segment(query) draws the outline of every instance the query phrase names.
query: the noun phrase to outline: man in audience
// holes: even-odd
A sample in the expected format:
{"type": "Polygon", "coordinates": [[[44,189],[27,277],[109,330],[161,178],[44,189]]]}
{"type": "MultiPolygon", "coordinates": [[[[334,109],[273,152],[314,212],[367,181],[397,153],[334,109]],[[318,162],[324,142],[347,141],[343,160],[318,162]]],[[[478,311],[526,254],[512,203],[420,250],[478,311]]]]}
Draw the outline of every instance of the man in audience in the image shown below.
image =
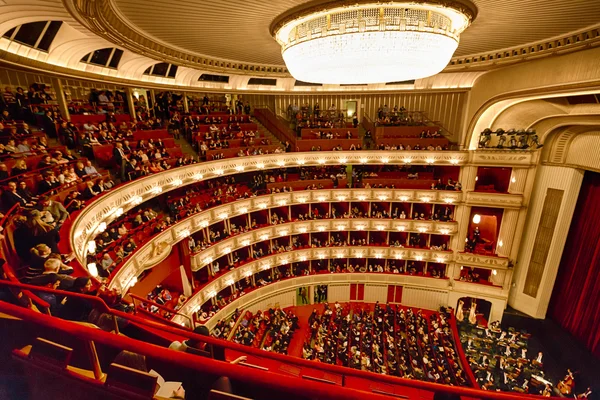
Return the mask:
{"type": "Polygon", "coordinates": [[[39,197],[34,195],[33,194],[29,188],[27,187],[27,183],[23,181],[22,181],[18,183],[17,193],[26,200],[27,203],[31,203],[32,204],[38,201],[39,197]]]}
{"type": "Polygon", "coordinates": [[[53,116],[52,111],[47,111],[45,115],[42,120],[42,125],[47,135],[52,138],[57,138],[56,122],[53,116]]]}
{"type": "Polygon", "coordinates": [[[113,259],[111,257],[109,253],[104,253],[102,257],[101,264],[102,270],[105,272],[101,275],[107,277],[108,277],[114,269],[115,267],[115,263],[113,259]]]}
{"type": "Polygon", "coordinates": [[[47,194],[52,192],[61,185],[60,184],[53,171],[47,171],[44,175],[44,179],[38,185],[38,194],[47,194]]]}
{"type": "Polygon", "coordinates": [[[86,167],[85,165],[84,170],[86,174],[87,175],[93,178],[97,177],[101,175],[94,166],[93,166],[91,161],[89,159],[86,163],[86,167]]]}
{"type": "Polygon", "coordinates": [[[123,144],[120,142],[116,142],[113,151],[113,160],[115,164],[119,170],[121,175],[121,180],[124,181],[126,176],[125,168],[126,160],[126,155],[123,149],[123,144]]]}
{"type": "Polygon", "coordinates": [[[37,205],[37,209],[43,212],[49,212],[52,216],[54,220],[56,227],[61,227],[69,216],[68,212],[62,204],[58,202],[51,199],[47,195],[41,197],[39,202],[37,205]]]}
{"type": "Polygon", "coordinates": [[[9,210],[11,208],[16,204],[18,204],[22,207],[31,207],[35,204],[33,202],[29,202],[17,192],[17,182],[12,181],[7,184],[7,190],[3,191],[2,196],[2,202],[5,210],[9,210]]]}

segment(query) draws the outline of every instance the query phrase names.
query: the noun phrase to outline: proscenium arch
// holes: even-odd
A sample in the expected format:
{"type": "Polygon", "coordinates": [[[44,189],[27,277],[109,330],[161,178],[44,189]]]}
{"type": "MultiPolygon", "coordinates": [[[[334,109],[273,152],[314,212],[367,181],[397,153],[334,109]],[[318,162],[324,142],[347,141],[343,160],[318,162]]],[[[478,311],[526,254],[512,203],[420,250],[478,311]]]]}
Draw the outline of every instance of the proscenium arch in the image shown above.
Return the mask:
{"type": "MultiPolygon", "coordinates": [[[[530,94],[524,94],[519,92],[513,93],[508,93],[489,100],[479,109],[473,118],[469,123],[465,140],[466,148],[470,150],[476,150],[478,146],[479,135],[484,129],[493,127],[495,123],[502,114],[512,107],[518,107],[522,103],[539,100],[550,99],[589,94],[596,94],[600,93],[600,86],[583,89],[565,89],[554,92],[548,92],[548,89],[542,89],[534,91],[540,93],[530,94]]],[[[545,117],[532,112],[526,107],[521,106],[523,110],[528,110],[529,117],[525,117],[520,122],[517,118],[516,126],[509,126],[503,127],[505,130],[527,125],[528,120],[530,125],[537,119],[545,117]],[[535,119],[531,120],[531,114],[535,115],[535,119]]],[[[565,113],[562,115],[569,115],[565,113]]]]}
{"type": "Polygon", "coordinates": [[[555,128],[548,133],[548,139],[541,157],[542,164],[568,167],[578,169],[583,169],[591,171],[600,172],[600,116],[596,116],[596,124],[591,123],[584,125],[569,125],[555,128]]]}

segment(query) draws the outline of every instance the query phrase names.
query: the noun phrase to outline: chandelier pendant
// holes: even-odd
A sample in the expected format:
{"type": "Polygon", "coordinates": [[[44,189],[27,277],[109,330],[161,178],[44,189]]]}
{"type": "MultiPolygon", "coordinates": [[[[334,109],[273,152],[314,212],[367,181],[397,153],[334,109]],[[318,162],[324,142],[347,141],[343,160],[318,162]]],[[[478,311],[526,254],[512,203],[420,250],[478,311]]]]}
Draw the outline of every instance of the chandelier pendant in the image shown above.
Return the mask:
{"type": "Polygon", "coordinates": [[[355,1],[351,2],[345,1],[335,1],[301,10],[293,10],[276,18],[271,27],[271,33],[281,46],[283,58],[291,75],[298,80],[315,83],[332,84],[367,84],[402,81],[424,78],[437,74],[446,67],[458,46],[461,33],[468,28],[476,15],[476,8],[468,1],[447,1],[439,0],[404,2],[355,1]]]}

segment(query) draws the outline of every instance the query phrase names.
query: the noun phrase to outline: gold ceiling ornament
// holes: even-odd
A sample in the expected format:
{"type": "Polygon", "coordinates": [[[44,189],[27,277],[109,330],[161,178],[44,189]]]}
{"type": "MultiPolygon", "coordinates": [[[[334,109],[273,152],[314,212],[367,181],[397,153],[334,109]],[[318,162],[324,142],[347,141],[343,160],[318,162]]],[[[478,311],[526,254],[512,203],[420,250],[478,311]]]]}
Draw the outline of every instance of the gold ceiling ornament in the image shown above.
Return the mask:
{"type": "Polygon", "coordinates": [[[398,2],[355,1],[335,1],[286,13],[275,19],[271,25],[271,34],[281,46],[284,60],[288,69],[294,78],[302,81],[329,84],[357,84],[401,81],[423,78],[437,74],[445,68],[459,44],[460,34],[468,28],[476,15],[476,6],[466,1],[445,1],[441,0],[398,2]]]}

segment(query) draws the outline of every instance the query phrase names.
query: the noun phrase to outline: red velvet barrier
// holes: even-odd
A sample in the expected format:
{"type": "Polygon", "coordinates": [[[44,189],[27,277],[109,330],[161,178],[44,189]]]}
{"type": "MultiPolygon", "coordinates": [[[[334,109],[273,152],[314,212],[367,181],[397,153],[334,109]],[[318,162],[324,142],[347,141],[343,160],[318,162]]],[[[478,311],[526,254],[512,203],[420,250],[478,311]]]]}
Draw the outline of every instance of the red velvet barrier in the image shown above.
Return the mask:
{"type": "MultiPolygon", "coordinates": [[[[144,355],[159,363],[163,362],[181,368],[182,372],[187,369],[192,369],[202,373],[224,376],[254,385],[268,387],[290,393],[304,393],[313,398],[350,399],[386,399],[382,396],[371,394],[352,389],[343,388],[290,376],[277,371],[273,373],[267,373],[242,366],[205,358],[183,352],[177,352],[158,346],[132,339],[125,336],[120,336],[71,322],[54,318],[37,313],[6,303],[0,303],[0,310],[16,317],[24,319],[41,327],[66,333],[67,337],[72,336],[86,340],[90,340],[106,346],[125,350],[144,355]]],[[[103,381],[97,381],[100,387],[104,386],[103,381]]]]}
{"type": "Polygon", "coordinates": [[[204,122],[206,118],[211,118],[211,121],[213,117],[217,118],[221,118],[221,120],[225,123],[246,123],[250,122],[250,116],[248,115],[225,115],[222,113],[213,113],[209,115],[202,115],[198,117],[200,121],[204,122]]]}
{"type": "Polygon", "coordinates": [[[359,128],[314,128],[306,129],[306,128],[301,130],[301,137],[304,141],[304,139],[318,139],[317,132],[330,132],[334,134],[337,133],[340,135],[340,138],[346,138],[347,132],[351,132],[353,138],[357,138],[359,133],[359,128]]]}
{"type": "MultiPolygon", "coordinates": [[[[72,124],[83,124],[87,122],[92,122],[96,124],[107,121],[107,114],[92,114],[88,115],[76,114],[70,114],[72,124]]],[[[123,121],[127,122],[131,120],[130,114],[114,114],[115,119],[119,124],[123,121]]]]}
{"type": "Polygon", "coordinates": [[[140,140],[156,139],[161,138],[161,139],[168,138],[172,137],[165,128],[158,130],[149,130],[137,131],[133,131],[133,140],[139,141],[140,140]]]}
{"type": "Polygon", "coordinates": [[[71,122],[74,124],[83,124],[87,122],[92,122],[95,124],[99,123],[104,122],[107,120],[107,114],[94,114],[86,115],[78,114],[74,114],[72,115],[71,116],[71,122]]]}
{"type": "MultiPolygon", "coordinates": [[[[257,124],[253,123],[240,123],[239,125],[241,130],[244,131],[254,131],[258,130],[258,128],[257,124]]],[[[211,125],[206,124],[208,125],[200,125],[198,128],[198,132],[208,132],[211,125]]],[[[228,128],[228,124],[217,124],[216,126],[220,129],[228,128]]],[[[238,126],[235,124],[233,124],[233,126],[238,126]]]]}
{"type": "Polygon", "coordinates": [[[30,171],[36,170],[39,163],[46,155],[52,155],[53,152],[57,151],[61,151],[64,155],[67,148],[66,146],[56,146],[48,149],[48,154],[40,154],[25,156],[19,156],[20,153],[15,153],[16,158],[4,158],[0,160],[0,162],[6,164],[9,170],[12,168],[18,159],[24,159],[28,169],[30,171]]]}
{"type": "Polygon", "coordinates": [[[453,337],[459,358],[462,366],[467,376],[468,381],[473,388],[480,388],[473,373],[466,357],[460,341],[459,333],[454,312],[454,309],[451,313],[451,317],[449,321],[453,335],[453,337]]]}
{"type": "Polygon", "coordinates": [[[412,149],[417,144],[423,149],[430,145],[435,147],[439,145],[443,148],[443,147],[448,145],[449,143],[448,139],[444,138],[427,138],[423,139],[417,138],[408,138],[404,137],[402,138],[398,138],[378,139],[377,144],[391,145],[395,145],[397,146],[401,144],[405,147],[410,145],[412,149]]]}
{"type": "Polygon", "coordinates": [[[335,146],[341,145],[344,150],[349,150],[353,143],[355,147],[362,146],[362,139],[321,139],[307,140],[303,139],[296,142],[297,151],[312,151],[313,146],[316,148],[320,146],[320,151],[331,151],[335,146]]]}
{"type": "MultiPolygon", "coordinates": [[[[342,374],[345,382],[352,378],[363,378],[372,383],[365,390],[369,391],[374,384],[384,384],[399,385],[424,391],[425,398],[430,398],[433,392],[444,392],[484,399],[507,400],[530,399],[544,399],[540,396],[485,391],[461,387],[450,386],[371,373],[277,354],[210,337],[196,335],[187,330],[167,326],[108,308],[104,302],[97,297],[8,282],[0,281],[0,287],[8,286],[40,290],[75,297],[83,298],[98,305],[101,310],[155,330],[190,338],[225,348],[227,359],[231,359],[232,351],[248,355],[250,364],[254,359],[266,359],[277,364],[271,364],[279,367],[272,370],[284,372],[283,379],[292,375],[300,376],[303,368],[316,369],[334,374],[342,374]]],[[[141,342],[123,336],[119,336],[75,323],[46,316],[0,301],[0,311],[22,318],[33,323],[80,337],[142,354],[161,360],[171,360],[181,366],[205,372],[212,371],[212,366],[219,367],[222,363],[204,358],[196,359],[185,353],[166,352],[164,348],[141,342]]],[[[238,370],[237,366],[225,364],[224,368],[232,368],[231,373],[220,368],[213,371],[236,379],[246,371],[248,377],[241,377],[240,380],[261,384],[265,382],[262,378],[263,372],[246,368],[238,370]]],[[[292,384],[288,389],[311,393],[312,385],[318,385],[318,382],[303,381],[308,389],[299,388],[292,384]]],[[[353,394],[338,386],[334,394],[353,394]]],[[[363,391],[360,398],[382,398],[379,396],[373,397],[363,391]]]]}
{"type": "MultiPolygon", "coordinates": [[[[106,144],[100,145],[92,146],[92,150],[94,155],[94,158],[98,164],[100,166],[105,168],[113,166],[113,152],[114,144],[106,144]]],[[[183,154],[182,150],[175,144],[173,138],[168,138],[163,140],[168,153],[172,157],[177,157],[183,154]]],[[[134,150],[138,142],[130,142],[130,145],[134,150]]]]}
{"type": "MultiPolygon", "coordinates": [[[[206,153],[207,160],[213,160],[214,155],[223,154],[225,158],[229,158],[236,157],[238,153],[241,149],[247,149],[245,148],[228,148],[230,149],[225,149],[211,150],[207,151],[206,153]]],[[[267,145],[265,146],[253,146],[247,148],[254,149],[258,149],[258,148],[262,149],[263,153],[273,153],[280,146],[274,145],[267,145]]]]}
{"type": "MultiPolygon", "coordinates": [[[[320,179],[316,180],[306,180],[283,182],[271,183],[267,184],[267,188],[270,189],[286,187],[290,187],[294,190],[305,190],[308,185],[322,185],[324,189],[329,189],[333,188],[333,181],[330,179],[320,179]]],[[[347,183],[347,179],[339,179],[338,188],[346,188],[347,183]]]]}
{"type": "Polygon", "coordinates": [[[239,381],[286,391],[305,394],[309,397],[329,399],[389,399],[389,397],[370,392],[374,389],[378,390],[383,385],[394,385],[418,389],[421,398],[430,399],[434,392],[452,393],[476,398],[500,400],[542,399],[542,396],[520,395],[509,393],[492,392],[437,384],[381,375],[294,358],[264,351],[212,338],[192,334],[146,320],[143,325],[152,324],[162,331],[177,332],[184,332],[185,337],[194,337],[201,341],[236,350],[248,355],[248,363],[265,358],[276,361],[281,360],[278,369],[276,363],[268,372],[239,365],[233,365],[185,353],[171,351],[162,347],[139,341],[123,336],[119,336],[72,322],[54,318],[37,313],[6,303],[0,302],[0,311],[25,320],[37,326],[53,330],[86,340],[92,340],[103,345],[142,354],[156,361],[174,364],[182,369],[192,369],[200,372],[222,375],[239,381]],[[317,369],[335,374],[343,374],[343,386],[354,386],[359,379],[364,379],[364,384],[357,385],[363,390],[358,390],[309,380],[295,378],[302,376],[303,368],[317,369]],[[290,369],[286,364],[296,364],[290,369]]]}
{"type": "Polygon", "coordinates": [[[429,179],[416,179],[412,180],[406,179],[375,178],[374,178],[364,178],[362,181],[363,185],[369,183],[372,187],[375,185],[392,186],[393,184],[395,188],[410,189],[420,189],[427,190],[431,189],[431,185],[435,183],[437,180],[429,179]]]}
{"type": "Polygon", "coordinates": [[[391,137],[389,138],[398,137],[418,137],[422,131],[438,132],[439,127],[433,126],[379,126],[377,130],[378,132],[378,137],[391,137]],[[379,136],[379,128],[382,128],[382,136],[379,136]]]}
{"type": "MultiPolygon", "coordinates": [[[[244,142],[244,139],[227,139],[228,144],[229,142],[229,147],[232,148],[246,147],[243,142],[244,142]]],[[[261,138],[255,137],[254,141],[254,145],[260,145],[261,140],[265,138],[261,138]]],[[[205,141],[204,139],[200,138],[198,138],[197,142],[198,142],[199,147],[201,143],[205,141]]],[[[209,141],[207,141],[208,145],[209,141]]]]}
{"type": "Polygon", "coordinates": [[[550,305],[550,316],[562,327],[580,341],[592,352],[595,357],[600,358],[600,278],[600,223],[600,209],[598,205],[600,201],[600,174],[587,171],[585,175],[563,253],[550,305]]]}

